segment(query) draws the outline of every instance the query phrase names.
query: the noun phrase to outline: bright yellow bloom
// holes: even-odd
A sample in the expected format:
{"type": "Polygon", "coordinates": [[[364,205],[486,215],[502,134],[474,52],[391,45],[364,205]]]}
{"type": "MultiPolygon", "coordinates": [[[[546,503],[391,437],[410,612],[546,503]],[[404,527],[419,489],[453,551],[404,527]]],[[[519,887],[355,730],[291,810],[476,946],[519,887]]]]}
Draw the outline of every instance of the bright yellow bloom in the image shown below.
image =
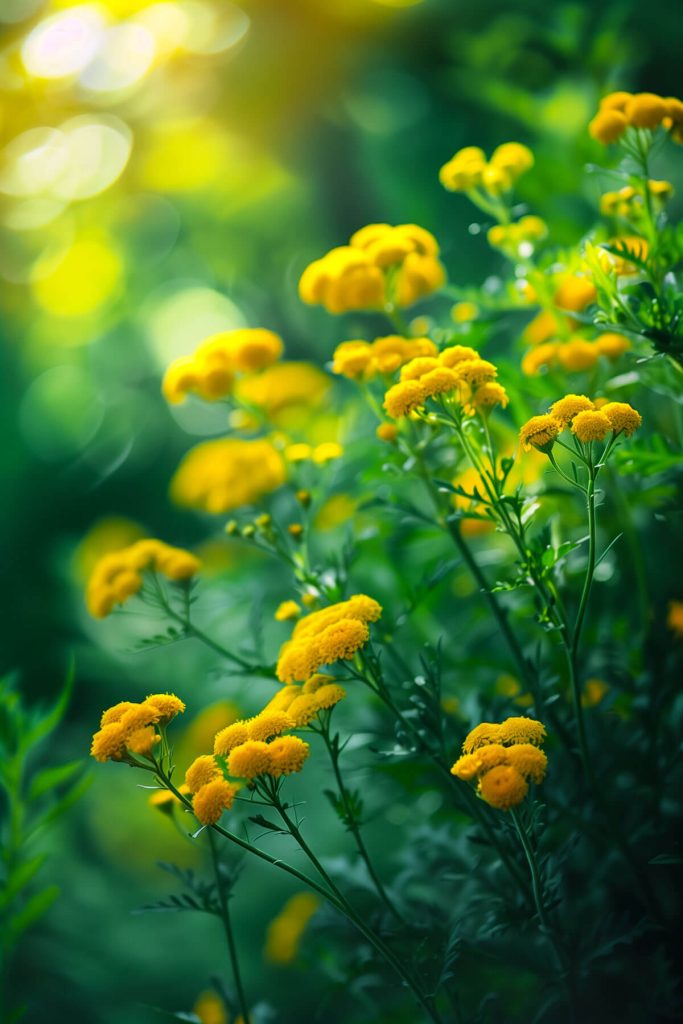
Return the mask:
{"type": "Polygon", "coordinates": [[[282,682],[306,681],[320,666],[351,657],[370,638],[366,623],[376,621],[381,615],[381,606],[373,599],[363,595],[355,595],[349,599],[303,617],[295,626],[291,639],[284,644],[281,650],[277,668],[278,677],[282,682]]]}
{"type": "MultiPolygon", "coordinates": [[[[149,806],[157,809],[163,813],[169,814],[172,813],[176,806],[182,806],[182,802],[172,791],[165,789],[158,789],[149,796],[148,801],[149,806]]],[[[189,789],[184,783],[178,788],[178,792],[182,795],[189,795],[189,789]]]]}
{"type": "Polygon", "coordinates": [[[494,742],[479,747],[471,756],[475,759],[477,766],[477,773],[479,776],[501,764],[507,763],[507,749],[500,743],[494,742]]]}
{"type": "Polygon", "coordinates": [[[627,338],[620,334],[611,332],[605,332],[599,336],[595,344],[599,353],[610,359],[614,360],[620,357],[623,353],[631,348],[631,343],[627,338]]]}
{"type": "Polygon", "coordinates": [[[648,129],[655,129],[667,115],[667,108],[663,99],[658,95],[651,93],[640,93],[630,97],[625,105],[624,114],[630,124],[636,127],[648,129]]]}
{"type": "Polygon", "coordinates": [[[249,729],[246,723],[242,721],[236,721],[219,731],[216,735],[214,741],[214,755],[227,756],[232,749],[244,743],[250,738],[249,733],[249,729]]]}
{"type": "Polygon", "coordinates": [[[90,612],[94,617],[103,618],[111,612],[115,604],[123,603],[142,588],[142,572],[148,569],[162,574],[175,581],[188,579],[197,573],[201,563],[194,555],[183,549],[176,548],[154,539],[145,539],[103,556],[96,562],[87,585],[86,600],[90,612]]]}
{"type": "Polygon", "coordinates": [[[531,345],[540,345],[556,336],[558,329],[558,321],[555,315],[551,312],[547,310],[542,310],[527,324],[522,334],[522,338],[525,343],[531,345]]]}
{"type": "Polygon", "coordinates": [[[160,721],[165,723],[171,720],[178,714],[183,713],[186,709],[185,703],[173,694],[154,694],[147,697],[146,701],[150,703],[157,708],[160,714],[160,721]]]}
{"type": "Polygon", "coordinates": [[[296,728],[302,728],[308,725],[317,715],[320,709],[320,706],[315,694],[309,693],[299,693],[289,705],[287,709],[287,714],[293,721],[296,728]]]}
{"type": "Polygon", "coordinates": [[[468,346],[456,345],[447,348],[442,351],[439,356],[439,362],[446,367],[453,368],[460,363],[479,360],[479,353],[474,349],[468,346]]]}
{"type": "Polygon", "coordinates": [[[395,441],[398,436],[398,429],[394,424],[386,423],[381,423],[376,429],[376,435],[378,439],[390,443],[395,441]]]}
{"type": "Polygon", "coordinates": [[[384,407],[389,415],[395,418],[403,417],[418,408],[424,403],[426,397],[421,380],[409,380],[400,382],[389,389],[385,394],[384,407]]]}
{"type": "Polygon", "coordinates": [[[569,394],[552,404],[549,413],[565,427],[569,425],[576,414],[583,411],[594,409],[594,403],[587,396],[573,394],[569,394]]]}
{"type": "Polygon", "coordinates": [[[193,812],[202,825],[212,825],[218,822],[224,811],[232,808],[235,796],[239,790],[239,786],[220,777],[212,780],[200,787],[194,795],[192,802],[193,812]]]}
{"type": "Polygon", "coordinates": [[[335,683],[331,682],[318,687],[312,694],[319,710],[331,708],[345,698],[346,692],[343,687],[335,683]]]}
{"type": "Polygon", "coordinates": [[[613,274],[617,276],[630,276],[639,272],[638,267],[628,259],[628,254],[641,261],[646,261],[649,253],[649,246],[645,238],[635,235],[621,236],[609,240],[605,245],[627,250],[627,256],[616,255],[600,245],[597,250],[597,259],[604,272],[613,274]]]}
{"type": "Polygon", "coordinates": [[[557,352],[561,346],[557,343],[551,342],[540,344],[528,351],[522,359],[521,368],[526,375],[532,376],[537,374],[544,367],[553,365],[557,359],[557,352]]]}
{"type": "Polygon", "coordinates": [[[285,450],[285,457],[288,462],[294,463],[306,461],[311,459],[313,449],[309,444],[300,442],[288,446],[285,450]]]}
{"type": "Polygon", "coordinates": [[[479,308],[474,302],[464,301],[455,304],[451,310],[451,316],[455,323],[466,323],[475,320],[479,314],[479,308]]]}
{"type": "Polygon", "coordinates": [[[260,775],[268,773],[271,767],[271,756],[270,751],[272,745],[262,741],[250,740],[232,749],[228,756],[228,770],[230,775],[251,781],[260,775]]]}
{"type": "Polygon", "coordinates": [[[528,790],[528,785],[523,776],[514,767],[507,765],[498,765],[482,776],[479,785],[479,792],[483,799],[492,806],[498,809],[507,810],[521,803],[527,794],[528,790]]]}
{"type": "Polygon", "coordinates": [[[529,149],[521,144],[513,142],[500,145],[493,153],[488,164],[484,151],[477,147],[466,147],[460,150],[440,169],[439,176],[442,185],[448,190],[466,192],[480,186],[492,195],[497,196],[511,188],[515,180],[533,166],[533,155],[529,149]]]}
{"type": "Polygon", "coordinates": [[[217,334],[208,338],[200,345],[192,356],[179,358],[170,365],[165,375],[161,390],[169,402],[182,402],[191,391],[206,400],[212,401],[223,397],[232,392],[236,373],[260,371],[282,357],[283,341],[274,332],[263,329],[238,329],[217,334]]]}
{"type": "Polygon", "coordinates": [[[295,619],[299,617],[301,613],[301,609],[297,602],[293,600],[288,600],[281,602],[275,612],[274,617],[276,621],[287,621],[295,619]]]}
{"type": "Polygon", "coordinates": [[[462,749],[464,754],[471,754],[482,746],[493,743],[498,743],[500,735],[500,725],[493,723],[481,723],[472,730],[468,734],[463,743],[462,749]]]}
{"type": "Polygon", "coordinates": [[[612,429],[610,421],[603,411],[597,410],[587,410],[577,414],[574,418],[571,427],[572,433],[581,441],[587,443],[594,441],[602,441],[612,429]]]}
{"type": "Polygon", "coordinates": [[[269,745],[270,763],[267,773],[274,777],[279,777],[300,771],[310,752],[310,745],[296,736],[280,736],[272,741],[269,745]]]}
{"type": "Polygon", "coordinates": [[[135,705],[131,702],[127,701],[122,701],[103,712],[101,717],[100,724],[101,727],[114,722],[119,722],[126,712],[130,710],[135,705]]]}
{"type": "Polygon", "coordinates": [[[468,782],[472,781],[478,776],[479,768],[479,762],[475,754],[469,753],[461,756],[450,769],[451,773],[463,781],[468,782]]]}
{"type": "Polygon", "coordinates": [[[631,436],[634,432],[642,423],[642,417],[634,408],[627,403],[617,402],[610,402],[602,406],[601,412],[608,420],[614,433],[623,433],[626,437],[631,436]]]}
{"type": "Polygon", "coordinates": [[[110,722],[102,727],[93,737],[90,753],[97,761],[104,762],[108,760],[119,760],[125,755],[126,745],[126,733],[120,722],[110,722]]]}
{"type": "Polygon", "coordinates": [[[161,713],[157,707],[151,702],[146,701],[138,704],[133,704],[131,708],[126,711],[120,719],[120,723],[126,732],[129,734],[141,728],[157,723],[162,717],[161,713]]]}
{"type": "Polygon", "coordinates": [[[530,451],[532,447],[547,453],[552,447],[556,438],[561,430],[561,424],[551,415],[545,414],[532,417],[520,430],[519,434],[521,442],[525,451],[530,451]]]}
{"type": "Polygon", "coordinates": [[[152,726],[148,726],[137,729],[131,731],[126,742],[126,746],[131,753],[142,756],[147,757],[151,754],[156,744],[160,742],[160,738],[152,726]]]}
{"type": "Polygon", "coordinates": [[[555,354],[558,361],[568,372],[576,372],[593,367],[598,360],[599,352],[597,345],[581,338],[573,338],[563,344],[558,345],[555,354]]]}
{"type": "Polygon", "coordinates": [[[265,439],[247,440],[229,438],[204,442],[191,449],[180,463],[171,483],[171,496],[178,504],[216,514],[258,502],[261,498],[279,488],[285,481],[285,466],[281,456],[271,443],[265,439]]]}
{"type": "Polygon", "coordinates": [[[537,783],[543,782],[547,768],[547,755],[535,745],[530,743],[516,743],[506,748],[506,759],[505,763],[510,765],[514,768],[526,779],[530,779],[537,783]]]}
{"type": "Polygon", "coordinates": [[[495,365],[489,361],[478,358],[477,359],[458,361],[454,366],[453,371],[459,379],[466,382],[472,386],[478,386],[486,382],[494,380],[497,375],[497,369],[495,365]]]}
{"type": "Polygon", "coordinates": [[[192,794],[196,793],[200,788],[206,785],[214,779],[221,776],[220,770],[213,756],[209,755],[201,755],[194,760],[185,773],[185,783],[192,794]]]}
{"type": "Polygon", "coordinates": [[[627,128],[629,123],[625,115],[617,109],[603,109],[598,112],[589,124],[589,134],[596,140],[606,145],[617,141],[627,128]]]}
{"type": "Polygon", "coordinates": [[[554,295],[553,300],[556,305],[564,310],[579,312],[596,300],[597,292],[594,284],[586,276],[567,275],[561,282],[554,295]]]}
{"type": "Polygon", "coordinates": [[[461,379],[456,371],[442,365],[437,364],[437,368],[428,372],[419,379],[419,383],[423,389],[425,398],[432,397],[436,397],[442,394],[447,394],[458,390],[461,379]]]}
{"type": "Polygon", "coordinates": [[[266,741],[294,727],[294,722],[288,714],[281,710],[264,710],[247,722],[248,739],[266,741]]]}
{"type": "Polygon", "coordinates": [[[312,892],[300,892],[291,897],[280,912],[269,925],[264,952],[265,959],[274,964],[283,965],[291,963],[296,957],[302,937],[308,922],[320,907],[320,900],[312,892]]]}
{"type": "Polygon", "coordinates": [[[523,716],[515,716],[507,719],[500,725],[498,741],[505,745],[530,743],[539,746],[547,736],[545,726],[539,721],[523,716]]]}
{"type": "Polygon", "coordinates": [[[312,456],[313,462],[319,465],[324,464],[334,459],[340,458],[343,454],[343,448],[338,442],[325,442],[318,445],[313,449],[312,456]]]}
{"type": "Polygon", "coordinates": [[[332,372],[353,379],[361,379],[373,362],[373,353],[372,346],[367,341],[359,340],[353,340],[340,343],[335,350],[333,357],[332,372]]]}
{"type": "Polygon", "coordinates": [[[401,368],[400,377],[400,381],[412,380],[416,380],[421,378],[434,369],[439,366],[439,360],[435,357],[425,356],[416,358],[407,363],[401,368]]]}
{"type": "Polygon", "coordinates": [[[477,388],[472,397],[470,404],[473,409],[488,410],[498,405],[505,409],[509,402],[509,398],[503,386],[496,382],[485,382],[477,388]]]}
{"type": "Polygon", "coordinates": [[[623,113],[628,103],[632,96],[631,92],[623,91],[617,91],[607,95],[601,99],[599,106],[601,110],[616,110],[623,113]]]}
{"type": "Polygon", "coordinates": [[[262,411],[272,423],[285,428],[294,416],[308,416],[311,407],[319,405],[325,397],[331,385],[331,378],[314,365],[304,362],[277,362],[257,374],[240,378],[235,385],[235,395],[241,401],[262,411]]]}

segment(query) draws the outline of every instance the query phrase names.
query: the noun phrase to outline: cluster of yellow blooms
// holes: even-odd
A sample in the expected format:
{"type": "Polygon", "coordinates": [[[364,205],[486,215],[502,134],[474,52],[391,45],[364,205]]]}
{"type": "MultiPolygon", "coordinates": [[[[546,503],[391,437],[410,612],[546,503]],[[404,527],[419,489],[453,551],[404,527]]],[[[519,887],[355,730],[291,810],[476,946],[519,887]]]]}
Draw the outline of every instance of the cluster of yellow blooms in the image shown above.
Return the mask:
{"type": "Polygon", "coordinates": [[[661,125],[670,132],[673,139],[678,142],[683,142],[683,101],[673,97],[664,98],[652,93],[633,94],[623,91],[617,91],[606,96],[601,100],[598,112],[589,124],[589,131],[592,137],[603,144],[609,144],[617,141],[629,127],[654,131],[661,125]]]}
{"type": "Polygon", "coordinates": [[[220,514],[239,507],[252,504],[284,483],[286,475],[284,459],[272,443],[265,438],[249,439],[224,438],[201,443],[190,450],[182,460],[171,482],[171,497],[180,505],[199,509],[212,514],[220,514]]]}
{"type": "Polygon", "coordinates": [[[642,424],[642,417],[629,403],[611,402],[605,399],[592,400],[582,395],[568,394],[553,404],[548,413],[532,417],[520,430],[519,435],[525,451],[530,451],[532,447],[548,454],[560,433],[569,428],[576,438],[582,442],[603,441],[609,434],[630,436],[642,424]]]}
{"type": "Polygon", "coordinates": [[[486,411],[497,405],[505,407],[509,402],[504,388],[495,381],[497,369],[493,363],[482,359],[474,349],[467,346],[456,345],[446,348],[437,356],[421,357],[410,361],[401,370],[399,382],[388,389],[385,395],[384,406],[389,416],[396,418],[407,416],[422,406],[430,398],[445,396],[463,403],[466,414],[473,414],[477,410],[486,411]]]}
{"type": "Polygon", "coordinates": [[[424,228],[412,224],[393,226],[386,224],[371,224],[354,233],[349,245],[335,248],[308,266],[300,279],[299,292],[301,299],[308,304],[324,306],[330,313],[337,314],[353,310],[381,310],[388,304],[405,308],[440,288],[445,280],[445,270],[439,259],[439,247],[433,235],[424,228]]]}
{"type": "Polygon", "coordinates": [[[215,824],[225,810],[229,810],[243,780],[250,784],[260,776],[280,777],[300,771],[309,753],[309,744],[296,736],[284,735],[294,729],[306,727],[319,712],[335,706],[345,695],[345,691],[326,676],[312,676],[303,686],[286,686],[253,718],[233,722],[215,735],[213,754],[198,756],[185,773],[185,784],[192,797],[193,812],[202,825],[215,824]],[[226,773],[234,779],[238,782],[226,778],[226,773]]]}
{"type": "MultiPolygon", "coordinates": [[[[606,216],[615,216],[631,220],[636,219],[644,212],[645,207],[643,196],[633,187],[629,185],[618,190],[604,193],[600,201],[600,212],[606,216]]],[[[664,203],[674,195],[673,185],[667,181],[661,180],[648,180],[647,187],[651,198],[657,203],[664,203]]]]}
{"type": "Polygon", "coordinates": [[[240,329],[218,333],[208,338],[200,345],[192,356],[179,358],[173,361],[166,371],[162,386],[163,393],[167,400],[174,403],[182,402],[191,391],[208,402],[216,400],[232,393],[237,375],[259,371],[277,361],[283,353],[283,343],[279,336],[271,331],[263,329],[240,329]]]}
{"type": "Polygon", "coordinates": [[[170,580],[177,581],[189,579],[198,572],[201,563],[196,557],[186,550],[173,547],[157,539],[144,539],[117,551],[109,552],[99,558],[93,568],[86,590],[86,603],[91,615],[97,618],[103,618],[110,614],[116,604],[121,604],[140,590],[143,582],[142,573],[149,569],[161,573],[170,580]]]}
{"type": "Polygon", "coordinates": [[[322,666],[349,659],[369,640],[368,623],[378,621],[383,609],[375,600],[365,595],[360,594],[301,618],[295,626],[290,640],[282,646],[276,669],[278,678],[283,682],[305,681],[322,666]]]}
{"type": "Polygon", "coordinates": [[[529,255],[534,243],[541,241],[548,235],[548,229],[546,223],[540,217],[533,215],[522,216],[518,221],[508,224],[496,224],[487,231],[487,238],[490,245],[514,256],[525,245],[531,248],[524,254],[529,255]]]}
{"type": "Polygon", "coordinates": [[[319,908],[321,900],[312,893],[304,891],[293,895],[269,925],[264,953],[266,960],[274,964],[284,965],[292,962],[296,957],[303,933],[309,921],[319,908]]]}
{"type": "Polygon", "coordinates": [[[288,462],[295,462],[311,461],[318,465],[323,465],[330,461],[339,458],[343,455],[343,448],[338,442],[324,442],[314,447],[306,443],[298,443],[290,445],[285,449],[284,454],[288,462]]]}
{"type": "Polygon", "coordinates": [[[437,347],[429,338],[423,337],[407,339],[397,335],[390,335],[375,339],[372,343],[362,340],[345,341],[338,345],[334,352],[332,368],[333,372],[351,379],[368,380],[378,375],[392,374],[403,365],[418,357],[435,356],[439,353],[437,347]]]}
{"type": "MultiPolygon", "coordinates": [[[[522,334],[522,340],[531,347],[525,354],[521,362],[522,371],[528,375],[536,375],[543,367],[559,367],[568,372],[576,372],[592,368],[601,356],[615,361],[632,346],[629,340],[620,333],[606,332],[593,341],[572,333],[579,323],[571,313],[580,313],[597,298],[596,288],[586,275],[564,274],[557,280],[552,297],[553,309],[542,309],[527,325],[522,334]]],[[[527,284],[525,296],[533,301],[537,298],[534,288],[527,284]]],[[[610,254],[600,250],[605,257],[609,258],[610,254]]]]}
{"type": "Polygon", "coordinates": [[[154,694],[147,697],[144,702],[138,703],[123,701],[104,711],[101,717],[100,728],[93,736],[90,754],[98,761],[103,762],[109,760],[117,761],[126,760],[129,755],[149,756],[159,741],[158,728],[166,726],[176,715],[185,711],[185,704],[173,694],[154,694]]]}
{"type": "Polygon", "coordinates": [[[510,190],[518,178],[533,166],[534,160],[533,155],[527,147],[519,143],[511,142],[497,146],[488,162],[483,150],[478,147],[471,146],[461,149],[440,169],[439,176],[442,185],[450,191],[469,192],[481,187],[492,196],[498,196],[510,190]]]}
{"type": "Polygon", "coordinates": [[[512,717],[500,724],[482,723],[469,733],[462,746],[463,754],[451,768],[451,773],[464,782],[477,782],[477,792],[490,806],[506,811],[522,802],[528,791],[528,780],[539,783],[544,779],[547,767],[547,757],[539,748],[547,733],[542,723],[526,717],[512,717]]]}

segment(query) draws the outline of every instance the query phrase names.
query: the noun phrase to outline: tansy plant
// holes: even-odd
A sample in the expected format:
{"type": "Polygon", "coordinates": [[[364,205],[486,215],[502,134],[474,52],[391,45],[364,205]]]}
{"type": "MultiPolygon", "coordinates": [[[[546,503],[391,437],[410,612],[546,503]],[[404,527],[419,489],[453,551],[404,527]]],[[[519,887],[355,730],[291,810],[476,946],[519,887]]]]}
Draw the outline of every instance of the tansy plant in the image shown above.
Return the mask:
{"type": "MultiPolygon", "coordinates": [[[[618,93],[606,98],[589,129],[597,145],[619,145],[625,161],[609,176],[620,185],[600,200],[603,222],[570,253],[552,247],[552,229],[520,203],[518,192],[534,171],[534,154],[520,142],[503,143],[489,155],[472,145],[458,151],[439,171],[444,188],[464,195],[485,219],[486,239],[513,276],[480,290],[449,287],[437,237],[418,224],[369,224],[308,265],[300,276],[299,298],[334,315],[354,314],[323,369],[286,359],[282,338],[264,327],[214,334],[169,367],[162,386],[167,401],[223,404],[226,433],[195,445],[180,462],[169,487],[174,503],[218,519],[228,549],[258,557],[249,570],[273,616],[270,630],[241,630],[229,621],[222,578],[212,577],[204,554],[147,537],[104,554],[93,567],[85,600],[95,619],[143,610],[162,626],[143,646],[198,640],[222,663],[227,688],[249,679],[249,714],[223,723],[210,746],[179,770],[171,740],[185,701],[164,692],[107,709],[91,744],[95,760],[124,763],[148,774],[152,805],[170,815],[182,833],[207,844],[215,877],[208,889],[192,883],[190,902],[222,918],[233,982],[226,996],[231,1011],[257,1023],[261,1012],[242,979],[230,901],[238,876],[226,866],[226,850],[252,856],[296,881],[297,893],[271,923],[265,949],[270,964],[295,964],[312,917],[330,939],[336,979],[377,979],[391,995],[386,1020],[483,1021],[467,992],[467,971],[496,960],[500,972],[524,939],[531,945],[523,970],[547,989],[538,1020],[579,1020],[592,998],[604,953],[646,934],[659,964],[671,953],[671,919],[651,876],[644,837],[669,834],[654,812],[635,821],[633,757],[605,753],[610,732],[633,727],[639,701],[619,702],[595,668],[601,652],[595,584],[608,581],[623,533],[647,607],[647,588],[626,481],[644,465],[671,465],[661,448],[646,450],[639,436],[658,430],[647,387],[636,392],[638,358],[654,348],[680,362],[680,299],[674,274],[681,247],[665,213],[671,186],[651,176],[658,146],[681,141],[681,101],[618,93]],[[324,793],[354,850],[355,863],[328,861],[318,847],[315,824],[301,820],[302,796],[324,793]],[[372,817],[383,812],[411,833],[404,850],[382,855],[372,842],[372,817]],[[406,311],[438,294],[458,298],[450,324],[406,311]],[[517,350],[491,352],[509,317],[515,317],[517,350]],[[601,895],[573,917],[589,879],[601,895]],[[205,627],[204,587],[216,597],[213,627],[205,627]],[[631,898],[626,926],[613,911],[627,889],[631,898]],[[439,828],[421,824],[421,816],[439,812],[439,828]]],[[[667,717],[669,690],[649,719],[654,737],[667,717]]],[[[648,762],[664,787],[671,765],[654,752],[648,762]]],[[[538,1002],[527,992],[519,997],[529,1020],[538,1002]]],[[[680,632],[678,601],[669,611],[670,629],[680,632]]],[[[202,700],[198,680],[185,693],[202,700]]],[[[660,359],[659,374],[679,372],[660,359]]]]}

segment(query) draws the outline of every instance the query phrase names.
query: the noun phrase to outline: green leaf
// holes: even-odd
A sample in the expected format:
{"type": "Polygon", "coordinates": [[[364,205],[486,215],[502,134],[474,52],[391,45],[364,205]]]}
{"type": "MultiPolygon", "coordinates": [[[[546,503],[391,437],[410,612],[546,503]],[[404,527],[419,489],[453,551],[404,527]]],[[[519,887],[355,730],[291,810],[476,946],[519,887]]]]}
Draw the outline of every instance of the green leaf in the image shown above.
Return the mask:
{"type": "Polygon", "coordinates": [[[666,865],[683,864],[683,856],[674,854],[661,853],[652,858],[647,862],[650,864],[662,864],[666,865]]]}
{"type": "Polygon", "coordinates": [[[45,769],[37,773],[32,779],[27,798],[32,801],[69,781],[83,765],[83,761],[79,759],[62,765],[45,769]]]}
{"type": "Polygon", "coordinates": [[[18,865],[10,874],[3,889],[0,893],[0,907],[7,907],[20,891],[30,882],[42,865],[47,857],[44,853],[33,858],[18,865]]]}
{"type": "Polygon", "coordinates": [[[8,931],[10,945],[15,943],[19,936],[44,915],[60,894],[59,886],[51,885],[35,893],[25,904],[20,912],[11,919],[8,931]]]}
{"type": "Polygon", "coordinates": [[[28,749],[47,737],[57,726],[65,714],[73,689],[75,678],[75,667],[72,659],[68,670],[63,687],[52,709],[40,717],[28,731],[24,737],[23,743],[24,749],[28,749]]]}

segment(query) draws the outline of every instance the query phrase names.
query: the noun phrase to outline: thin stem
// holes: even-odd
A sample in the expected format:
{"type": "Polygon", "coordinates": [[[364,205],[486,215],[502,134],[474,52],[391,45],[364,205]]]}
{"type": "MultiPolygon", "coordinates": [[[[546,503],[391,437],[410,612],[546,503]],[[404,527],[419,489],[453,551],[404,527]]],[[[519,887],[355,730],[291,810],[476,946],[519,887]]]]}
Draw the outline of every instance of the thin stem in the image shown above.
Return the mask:
{"type": "Polygon", "coordinates": [[[365,864],[371,879],[379,896],[389,910],[400,923],[406,923],[387,893],[375,869],[362,836],[360,825],[356,817],[350,796],[339,767],[339,754],[338,733],[333,739],[330,735],[329,726],[329,721],[321,723],[320,732],[328,752],[345,812],[345,822],[355,841],[358,852],[365,864]]]}
{"type": "Polygon", "coordinates": [[[337,898],[341,908],[349,919],[374,946],[407,984],[431,1020],[438,1024],[442,1024],[441,1019],[432,999],[423,992],[422,988],[409,970],[389,947],[372,929],[368,927],[330,877],[314,853],[306,842],[296,824],[292,821],[280,799],[274,783],[266,791],[272,800],[275,808],[292,836],[337,898]]]}
{"type": "Polygon", "coordinates": [[[542,881],[535,853],[525,828],[521,821],[516,809],[512,806],[510,813],[526,857],[531,877],[534,900],[541,928],[541,932],[550,944],[556,959],[559,973],[567,992],[572,1022],[576,1017],[576,996],[571,979],[572,975],[571,969],[564,951],[560,945],[546,913],[542,881]]]}
{"type": "Polygon", "coordinates": [[[237,992],[238,1001],[244,1024],[249,1024],[249,1008],[242,981],[229,911],[228,899],[225,892],[216,845],[216,841],[213,830],[209,829],[208,836],[216,884],[221,910],[221,917],[225,933],[231,963],[233,978],[237,992]]]}

